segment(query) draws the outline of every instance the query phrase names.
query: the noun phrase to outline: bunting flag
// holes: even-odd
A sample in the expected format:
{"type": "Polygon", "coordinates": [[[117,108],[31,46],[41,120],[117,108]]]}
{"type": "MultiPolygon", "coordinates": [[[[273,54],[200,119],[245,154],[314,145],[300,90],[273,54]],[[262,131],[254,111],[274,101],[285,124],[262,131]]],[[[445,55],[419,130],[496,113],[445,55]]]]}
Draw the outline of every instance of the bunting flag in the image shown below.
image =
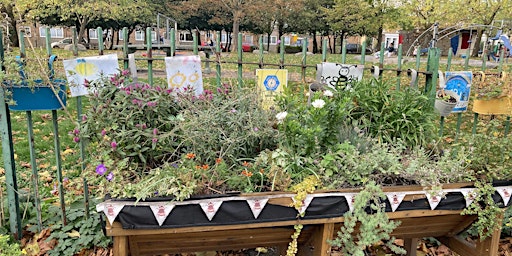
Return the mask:
{"type": "MultiPolygon", "coordinates": [[[[302,214],[306,211],[309,206],[311,202],[314,198],[314,196],[310,194],[308,194],[305,199],[302,200],[302,205],[298,210],[299,214],[303,215],[302,214]]],[[[293,202],[295,203],[296,201],[295,197],[292,197],[293,202]]]]}
{"type": "Polygon", "coordinates": [[[216,214],[223,202],[222,200],[210,200],[208,201],[199,203],[204,212],[209,220],[211,221],[216,214]]]}
{"type": "Polygon", "coordinates": [[[326,62],[321,64],[317,64],[317,70],[316,81],[325,84],[330,87],[334,89],[345,89],[350,88],[352,84],[362,79],[364,65],[353,65],[333,63],[328,63],[326,62]]]}
{"type": "Polygon", "coordinates": [[[172,204],[159,203],[157,204],[153,204],[149,205],[156,219],[159,224],[159,226],[162,226],[168,216],[175,206],[176,205],[172,204]]]}
{"type": "Polygon", "coordinates": [[[512,186],[506,186],[508,187],[503,187],[497,188],[497,192],[500,194],[504,202],[504,205],[507,206],[509,201],[511,197],[512,190],[512,186]]]}
{"type": "Polygon", "coordinates": [[[458,192],[461,192],[465,198],[466,206],[467,207],[473,202],[476,197],[476,194],[475,189],[471,188],[469,189],[462,189],[458,192]]]}
{"type": "Polygon", "coordinates": [[[288,70],[284,69],[256,69],[256,82],[257,90],[262,107],[267,110],[275,106],[275,97],[282,94],[287,86],[288,76],[288,70]]]}
{"type": "Polygon", "coordinates": [[[90,82],[105,77],[110,77],[119,73],[119,67],[117,54],[111,54],[99,56],[85,57],[67,60],[62,61],[66,74],[67,80],[70,86],[69,87],[72,97],[87,95],[90,93],[88,88],[86,86],[86,81],[90,82]]]}
{"type": "Polygon", "coordinates": [[[124,204],[110,203],[112,204],[108,204],[104,205],[103,211],[105,214],[110,224],[112,225],[114,221],[120,212],[124,207],[124,204]]]}
{"type": "Polygon", "coordinates": [[[355,195],[356,197],[357,193],[349,193],[345,194],[345,197],[350,211],[353,211],[354,207],[355,199],[355,195]]]}
{"type": "Polygon", "coordinates": [[[439,204],[442,199],[443,195],[443,191],[439,191],[435,194],[430,193],[429,191],[425,191],[425,194],[428,200],[429,204],[431,208],[431,210],[434,210],[439,204]]]}
{"type": "MultiPolygon", "coordinates": [[[[250,208],[256,220],[268,203],[268,200],[272,198],[291,198],[295,203],[295,198],[296,194],[275,194],[258,197],[250,196],[240,196],[224,197],[212,199],[207,199],[191,200],[179,202],[175,201],[169,202],[157,202],[111,201],[106,201],[101,203],[96,206],[96,210],[105,214],[109,222],[112,224],[125,205],[132,206],[149,206],[160,226],[164,223],[166,219],[176,206],[185,205],[199,204],[210,222],[219,210],[223,202],[228,201],[246,201],[250,208]]],[[[445,189],[438,191],[434,194],[430,191],[415,191],[385,192],[386,196],[390,203],[393,212],[397,210],[399,206],[407,195],[424,195],[427,197],[431,210],[435,210],[446,193],[461,193],[465,199],[467,208],[475,199],[477,192],[475,188],[458,188],[456,189],[445,189]]],[[[357,193],[330,192],[326,193],[308,194],[303,201],[303,205],[298,211],[301,215],[304,214],[314,198],[319,197],[345,197],[350,211],[354,211],[354,204],[357,193]]],[[[503,200],[505,205],[508,205],[512,196],[512,186],[494,187],[503,200]]]]}
{"type": "Polygon", "coordinates": [[[197,96],[203,93],[203,84],[201,66],[201,61],[199,55],[191,55],[189,56],[183,56],[165,57],[166,70],[167,76],[167,80],[169,88],[181,91],[185,90],[187,88],[191,88],[195,91],[195,95],[197,96]]]}
{"type": "Polygon", "coordinates": [[[263,209],[266,205],[269,199],[267,198],[263,198],[259,199],[250,199],[246,200],[252,212],[255,219],[257,219],[260,213],[261,213],[263,209]]]}
{"type": "Polygon", "coordinates": [[[402,202],[404,198],[406,195],[406,193],[405,193],[399,192],[401,193],[386,193],[386,195],[389,201],[393,212],[396,211],[396,210],[402,202]]]}

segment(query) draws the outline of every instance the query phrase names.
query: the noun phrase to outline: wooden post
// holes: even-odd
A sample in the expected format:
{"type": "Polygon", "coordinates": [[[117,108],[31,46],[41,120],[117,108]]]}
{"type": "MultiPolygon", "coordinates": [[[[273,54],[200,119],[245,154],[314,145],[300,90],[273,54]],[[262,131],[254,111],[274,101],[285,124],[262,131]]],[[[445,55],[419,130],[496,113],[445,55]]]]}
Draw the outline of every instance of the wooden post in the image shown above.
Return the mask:
{"type": "Polygon", "coordinates": [[[128,256],[128,237],[126,236],[118,236],[114,237],[113,251],[113,255],[118,256],[128,256]]]}
{"type": "Polygon", "coordinates": [[[314,227],[315,229],[311,235],[310,239],[305,243],[299,247],[298,256],[325,256],[330,255],[331,249],[331,245],[327,241],[333,239],[334,227],[334,223],[327,223],[319,225],[314,227]]]}
{"type": "Polygon", "coordinates": [[[417,250],[418,238],[406,238],[408,239],[404,239],[404,248],[405,248],[407,252],[407,256],[416,256],[417,254],[417,250]]]}

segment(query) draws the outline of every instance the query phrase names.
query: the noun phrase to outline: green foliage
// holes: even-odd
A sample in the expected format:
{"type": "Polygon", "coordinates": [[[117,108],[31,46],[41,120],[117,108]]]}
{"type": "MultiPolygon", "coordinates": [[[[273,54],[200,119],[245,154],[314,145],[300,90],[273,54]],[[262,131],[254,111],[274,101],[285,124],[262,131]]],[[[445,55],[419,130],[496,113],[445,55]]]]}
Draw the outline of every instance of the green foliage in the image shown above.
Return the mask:
{"type": "Polygon", "coordinates": [[[477,215],[478,217],[467,232],[471,235],[478,235],[482,241],[483,240],[492,235],[495,230],[501,228],[501,222],[499,221],[503,212],[494,201],[492,197],[496,191],[490,183],[476,181],[475,184],[476,192],[475,190],[474,201],[469,206],[463,210],[462,215],[477,215]]]}
{"type": "Polygon", "coordinates": [[[85,219],[84,213],[83,209],[71,209],[67,215],[68,225],[63,225],[59,222],[55,224],[51,227],[52,231],[50,236],[47,239],[47,243],[54,239],[57,240],[57,244],[53,249],[48,252],[48,256],[69,255],[74,255],[85,249],[91,249],[97,247],[107,248],[111,244],[112,240],[104,235],[101,225],[104,221],[100,217],[100,213],[92,212],[89,218],[85,219]]]}
{"type": "Polygon", "coordinates": [[[417,146],[425,146],[432,142],[435,138],[435,126],[434,122],[435,118],[434,109],[428,102],[428,98],[416,89],[408,87],[402,88],[398,90],[394,88],[394,84],[380,80],[375,80],[364,80],[354,86],[353,91],[355,106],[351,113],[351,118],[359,122],[368,132],[382,141],[392,143],[400,138],[408,147],[417,146]]]}
{"type": "Polygon", "coordinates": [[[21,250],[19,244],[15,242],[13,242],[10,236],[6,235],[0,234],[0,255],[17,256],[26,255],[26,254],[25,250],[21,250]]]}
{"type": "Polygon", "coordinates": [[[351,255],[361,256],[365,255],[364,250],[370,246],[382,240],[387,241],[387,245],[394,253],[405,254],[405,250],[393,244],[395,238],[389,235],[395,228],[399,226],[400,222],[394,221],[390,221],[385,212],[385,205],[381,202],[387,198],[379,186],[374,182],[368,182],[363,190],[358,193],[354,200],[353,211],[349,211],[344,215],[345,219],[341,228],[337,233],[337,237],[333,240],[328,242],[340,248],[344,254],[351,255]]]}
{"type": "Polygon", "coordinates": [[[285,46],[285,53],[291,54],[294,53],[298,53],[302,51],[302,46],[285,46]]]}

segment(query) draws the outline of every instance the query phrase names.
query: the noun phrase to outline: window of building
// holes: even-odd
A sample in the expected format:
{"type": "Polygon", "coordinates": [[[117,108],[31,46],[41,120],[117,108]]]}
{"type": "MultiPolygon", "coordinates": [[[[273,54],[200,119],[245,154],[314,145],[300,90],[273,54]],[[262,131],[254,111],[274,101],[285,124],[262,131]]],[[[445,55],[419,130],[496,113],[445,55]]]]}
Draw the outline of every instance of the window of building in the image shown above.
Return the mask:
{"type": "Polygon", "coordinates": [[[284,36],[283,41],[284,39],[284,45],[290,45],[291,41],[291,37],[289,36],[284,36]]]}
{"type": "Polygon", "coordinates": [[[144,41],[144,38],[145,34],[143,30],[136,30],[135,33],[135,40],[138,41],[144,41]]]}
{"type": "Polygon", "coordinates": [[[251,35],[245,35],[244,40],[245,43],[251,43],[252,45],[253,41],[253,36],[251,35]]]}
{"type": "Polygon", "coordinates": [[[151,41],[153,42],[157,41],[157,35],[156,31],[151,31],[151,41]]]}
{"type": "Polygon", "coordinates": [[[31,32],[31,27],[26,26],[22,26],[21,25],[20,30],[23,30],[24,32],[24,36],[27,37],[32,37],[31,32]]]}
{"type": "Polygon", "coordinates": [[[122,30],[118,32],[118,39],[120,40],[124,40],[124,35],[122,30]]]}
{"type": "Polygon", "coordinates": [[[89,38],[92,39],[98,39],[98,34],[96,29],[89,29],[88,34],[89,32],[89,38]]]}
{"type": "MultiPolygon", "coordinates": [[[[277,36],[271,36],[270,39],[270,44],[273,45],[277,44],[277,36]]],[[[268,36],[264,36],[263,39],[263,44],[267,44],[268,42],[268,36]]]]}
{"type": "MultiPolygon", "coordinates": [[[[64,35],[63,28],[59,27],[54,27],[56,28],[50,28],[50,34],[51,38],[64,38],[64,35]]],[[[40,37],[46,37],[46,28],[44,27],[40,27],[39,30],[40,37]]]]}
{"type": "Polygon", "coordinates": [[[180,32],[179,37],[180,35],[180,41],[186,41],[191,42],[193,41],[193,37],[191,33],[189,32],[180,32]]]}

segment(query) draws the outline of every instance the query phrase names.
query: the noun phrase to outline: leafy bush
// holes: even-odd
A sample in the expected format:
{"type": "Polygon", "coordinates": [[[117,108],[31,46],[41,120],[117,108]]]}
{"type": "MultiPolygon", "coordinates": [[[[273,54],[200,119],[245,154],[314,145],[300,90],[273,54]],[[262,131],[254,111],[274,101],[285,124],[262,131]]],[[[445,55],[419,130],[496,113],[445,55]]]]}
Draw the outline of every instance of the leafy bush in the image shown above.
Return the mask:
{"type": "Polygon", "coordinates": [[[21,250],[19,244],[15,242],[11,241],[11,237],[7,235],[0,234],[0,255],[18,256],[25,255],[27,255],[26,254],[25,250],[21,250]]]}
{"type": "Polygon", "coordinates": [[[294,54],[292,53],[297,53],[302,51],[302,47],[300,46],[285,46],[285,53],[294,54]]]}
{"type": "Polygon", "coordinates": [[[363,81],[355,85],[352,92],[355,107],[351,112],[351,119],[359,122],[362,127],[375,137],[384,142],[394,143],[399,138],[408,146],[425,146],[432,142],[436,138],[434,121],[436,117],[433,106],[429,104],[428,97],[424,95],[417,89],[406,87],[399,90],[395,89],[393,84],[388,82],[373,80],[363,81]]]}

